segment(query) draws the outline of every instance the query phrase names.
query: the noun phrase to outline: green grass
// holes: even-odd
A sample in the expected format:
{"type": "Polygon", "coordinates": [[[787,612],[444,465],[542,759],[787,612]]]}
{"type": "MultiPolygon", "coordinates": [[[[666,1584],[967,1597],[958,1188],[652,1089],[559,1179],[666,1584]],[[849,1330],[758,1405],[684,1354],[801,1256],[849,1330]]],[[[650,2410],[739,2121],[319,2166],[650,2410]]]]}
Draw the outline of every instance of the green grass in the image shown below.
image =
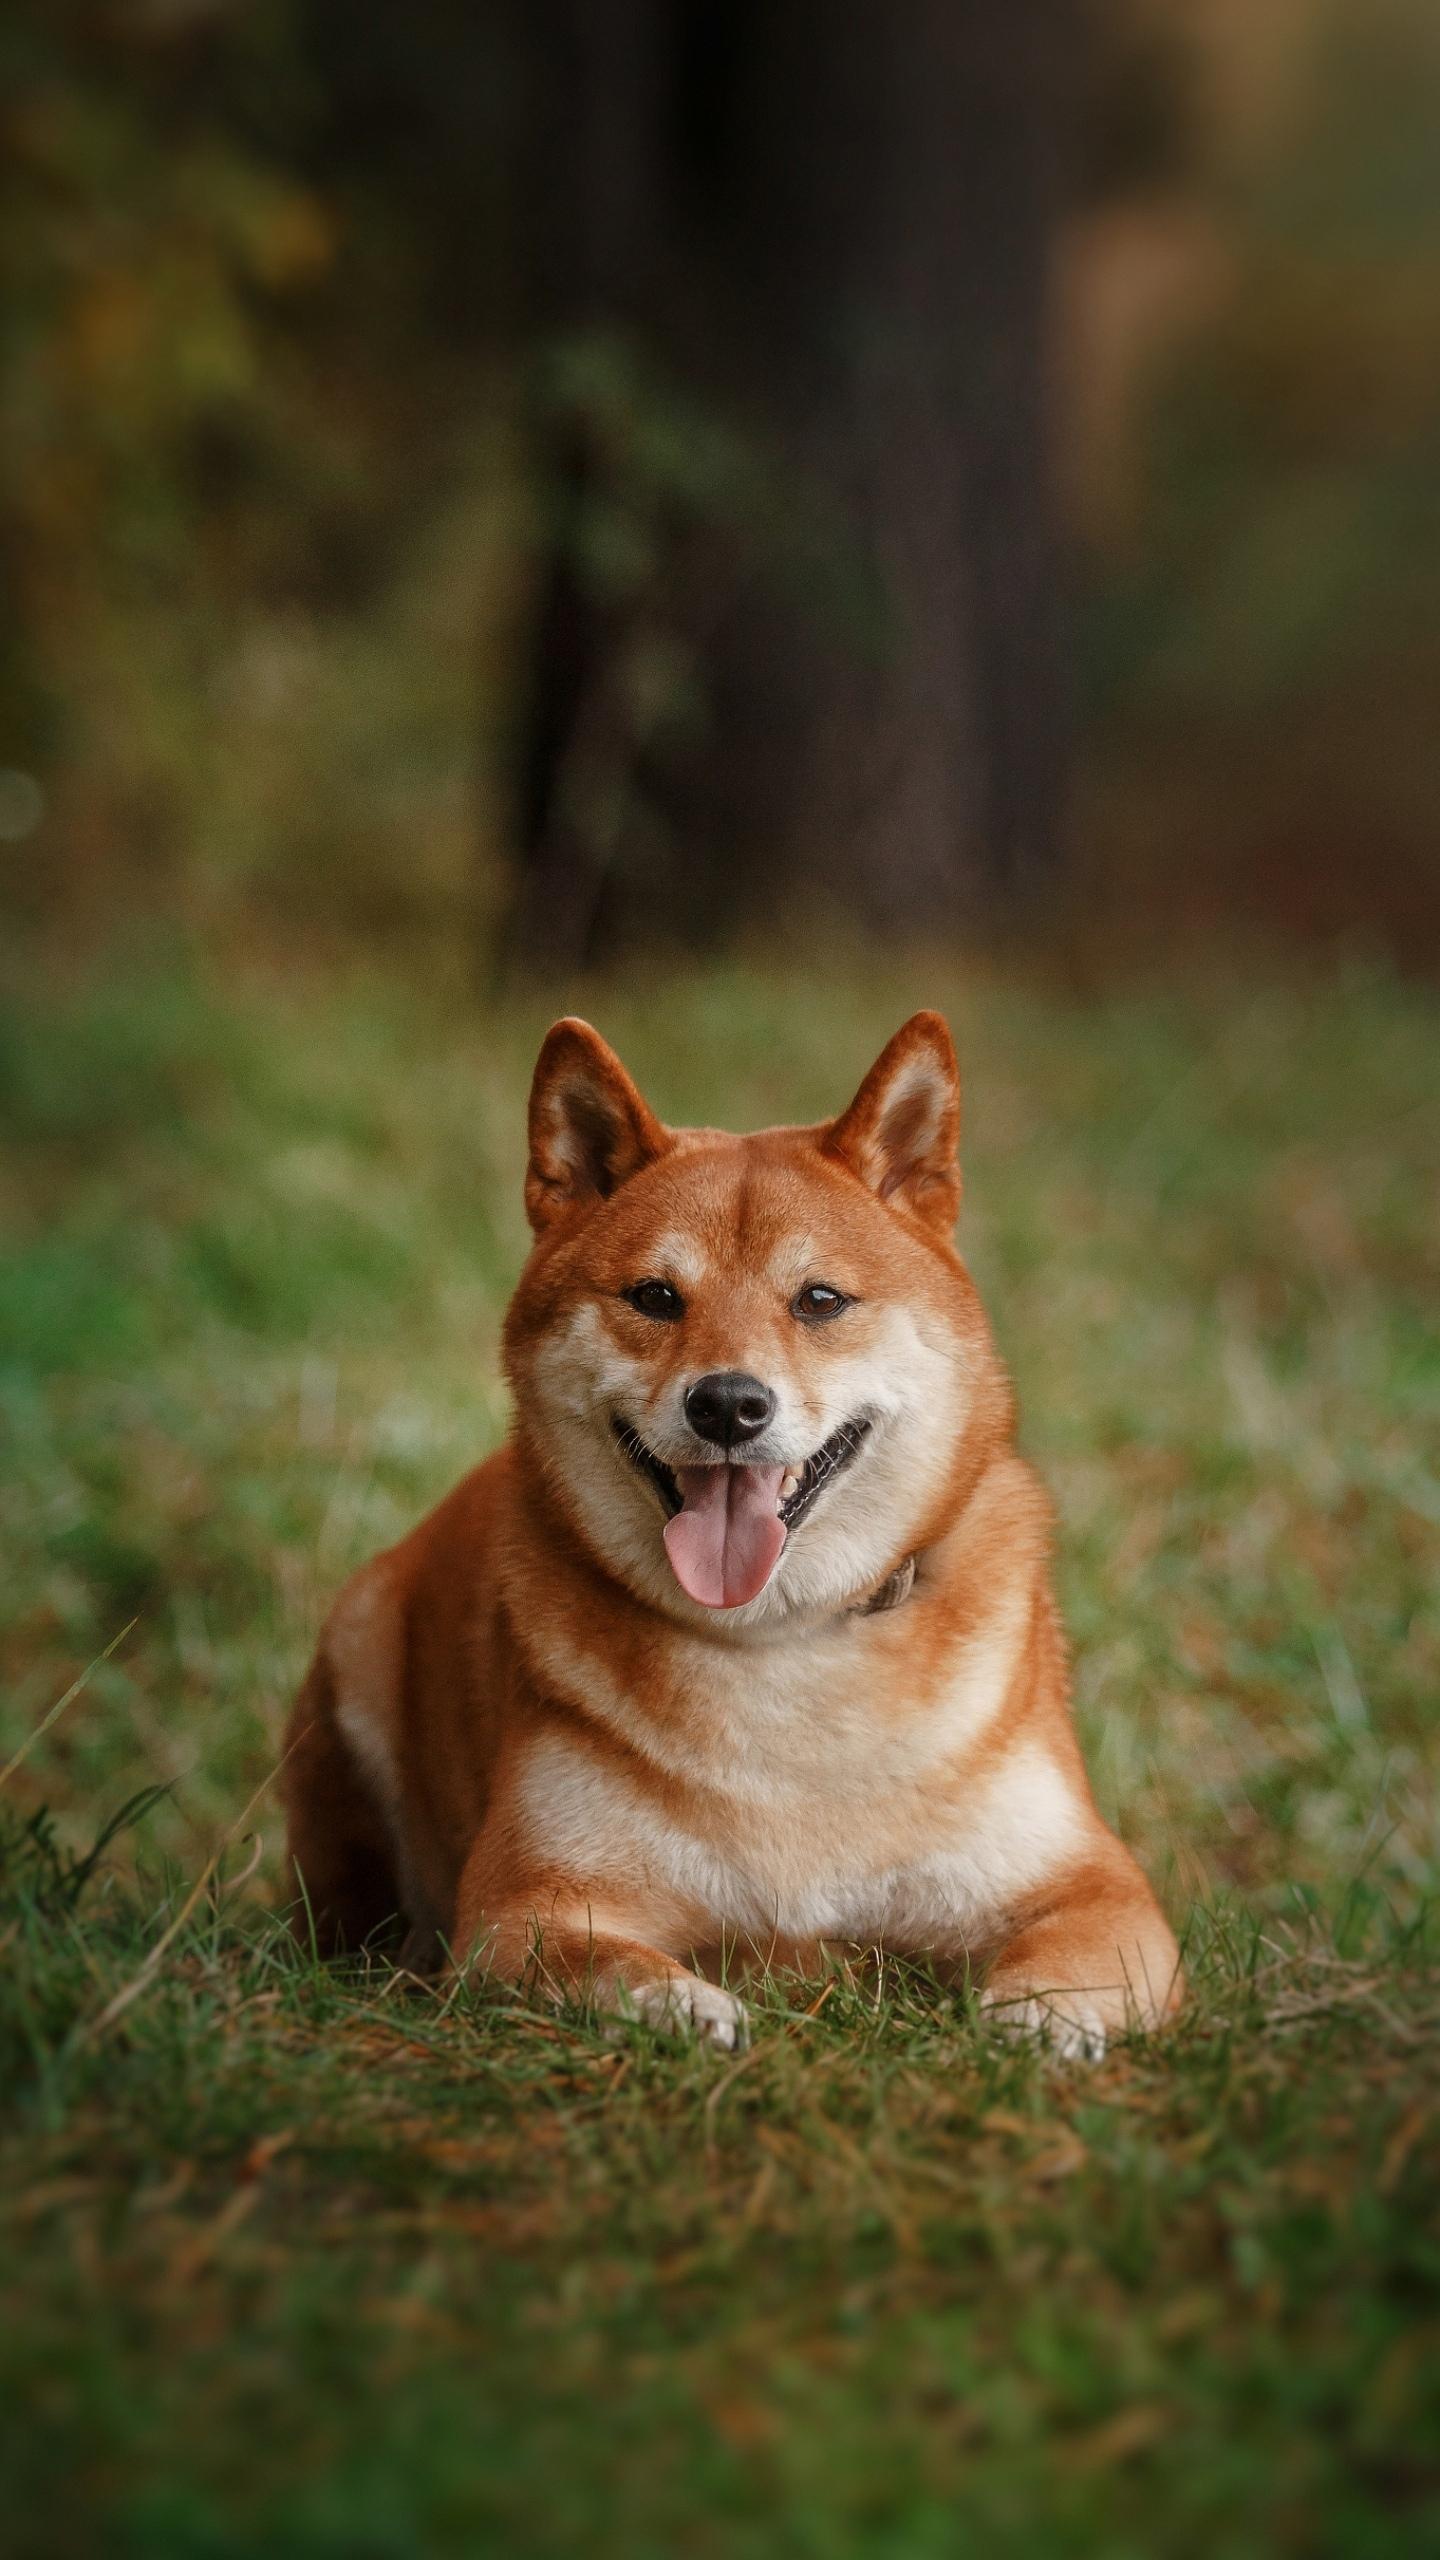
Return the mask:
{"type": "Polygon", "coordinates": [[[321,1973],[277,1927],[279,1822],[260,1786],[325,1595],[501,1432],[495,1332],[521,1253],[521,1105],[542,1006],[469,1011],[439,993],[364,978],[169,968],[17,991],[0,1030],[3,1763],[94,1664],[0,1794],[0,2434],[6,2547],[20,2555],[665,2555],[1203,2554],[1210,2560],[1440,2550],[1440,2254],[1434,2121],[1440,1697],[1439,1053],[1432,1001],[1364,972],[1300,986],[1252,980],[1089,999],[954,969],[835,964],[805,982],[718,971],[582,995],[670,1115],[755,1122],[835,1107],[905,1009],[938,999],[956,1022],[967,1072],[967,1245],[1023,1391],[1026,1441],[1056,1492],[1081,1715],[1101,1801],[1140,1851],[1185,1931],[1196,1991],[1178,2032],[1086,2070],[1006,2047],[922,1976],[860,1966],[765,2000],[755,2050],[739,2064],[478,1998],[416,1994],[383,1972],[321,1973]]]}

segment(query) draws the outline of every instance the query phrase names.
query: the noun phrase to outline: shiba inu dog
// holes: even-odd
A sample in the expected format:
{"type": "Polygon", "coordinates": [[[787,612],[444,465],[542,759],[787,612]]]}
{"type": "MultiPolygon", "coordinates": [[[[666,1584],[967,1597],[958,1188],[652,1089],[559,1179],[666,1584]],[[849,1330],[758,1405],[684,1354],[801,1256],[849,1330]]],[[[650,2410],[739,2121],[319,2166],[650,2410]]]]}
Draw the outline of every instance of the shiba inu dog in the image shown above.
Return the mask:
{"type": "Polygon", "coordinates": [[[1177,1946],[1139,1867],[1095,1811],[1070,1717],[1065,1649],[1049,1584],[1050,1513],[1037,1479],[1012,1446],[1012,1394],[952,1233],[959,1203],[957,1063],[944,1021],[921,1012],[896,1034],[838,1119],[744,1136],[663,1126],[594,1029],[566,1019],[546,1036],[533,1080],[526,1200],[535,1240],[504,1327],[514,1431],[409,1537],[361,1570],[334,1606],[292,1717],[284,1782],[303,1924],[326,1947],[357,1943],[400,1914],[412,1962],[435,1946],[510,1981],[735,2046],[746,2035],[739,1981],[750,1964],[798,1965],[826,1946],[893,1950],[977,1978],[999,2020],[1092,2053],[1115,2031],[1158,2023],[1180,1998],[1177,1946]]]}

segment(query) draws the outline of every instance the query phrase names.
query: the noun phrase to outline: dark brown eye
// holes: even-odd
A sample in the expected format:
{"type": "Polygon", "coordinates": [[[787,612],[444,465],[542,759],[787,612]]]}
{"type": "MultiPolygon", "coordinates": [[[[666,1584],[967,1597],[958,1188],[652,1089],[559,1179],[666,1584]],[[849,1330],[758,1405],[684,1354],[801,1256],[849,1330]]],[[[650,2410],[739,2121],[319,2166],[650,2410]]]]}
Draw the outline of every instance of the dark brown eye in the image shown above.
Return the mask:
{"type": "Polygon", "coordinates": [[[659,1322],[677,1322],[685,1313],[685,1304],[678,1291],[668,1283],[658,1279],[646,1279],[621,1292],[629,1304],[646,1317],[659,1322]]]}
{"type": "Polygon", "coordinates": [[[791,1311],[797,1318],[810,1321],[822,1321],[835,1317],[853,1302],[846,1294],[829,1284],[811,1283],[801,1290],[792,1302],[791,1311]]]}

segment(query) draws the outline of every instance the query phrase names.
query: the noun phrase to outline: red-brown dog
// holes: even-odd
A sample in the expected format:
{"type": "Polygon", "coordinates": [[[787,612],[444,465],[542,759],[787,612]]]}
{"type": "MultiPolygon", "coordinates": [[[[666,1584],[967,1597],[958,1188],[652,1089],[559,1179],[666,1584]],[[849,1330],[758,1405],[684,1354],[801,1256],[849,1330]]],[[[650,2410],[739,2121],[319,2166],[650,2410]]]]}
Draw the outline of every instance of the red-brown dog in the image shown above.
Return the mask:
{"type": "Polygon", "coordinates": [[[984,1968],[986,2004],[1072,2050],[1097,2051],[1109,2032],[1159,2021],[1179,2000],[1177,1946],[1138,1867],[1095,1811],[1071,1724],[1064,1645],[1049,1585],[1050,1512],[1036,1478],[1012,1448],[1012,1397],[972,1283],[950,1241],[959,1198],[957,1069],[944,1021],[921,1013],[898,1032],[837,1121],[744,1136],[661,1126],[612,1052],[584,1022],[559,1022],[545,1040],[532,1086],[527,1204],[536,1239],[505,1325],[514,1434],[408,1537],[355,1576],[332,1611],[292,1719],[286,1777],[291,1853],[321,1945],[355,1944],[396,1914],[409,1922],[411,1954],[443,1937],[456,1960],[731,2045],[744,2038],[744,2008],[726,1982],[746,1961],[799,1962],[828,1942],[984,1968]]]}

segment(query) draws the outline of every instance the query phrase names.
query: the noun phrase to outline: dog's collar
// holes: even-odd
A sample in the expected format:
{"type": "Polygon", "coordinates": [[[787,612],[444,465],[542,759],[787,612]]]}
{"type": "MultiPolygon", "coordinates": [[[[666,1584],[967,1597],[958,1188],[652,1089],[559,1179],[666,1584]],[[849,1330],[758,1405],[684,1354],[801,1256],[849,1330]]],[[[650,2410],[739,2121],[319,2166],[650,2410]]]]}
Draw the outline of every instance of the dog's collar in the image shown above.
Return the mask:
{"type": "Polygon", "coordinates": [[[865,1617],[890,1611],[902,1605],[910,1596],[916,1579],[917,1559],[912,1553],[875,1589],[850,1606],[847,1614],[865,1617]]]}

